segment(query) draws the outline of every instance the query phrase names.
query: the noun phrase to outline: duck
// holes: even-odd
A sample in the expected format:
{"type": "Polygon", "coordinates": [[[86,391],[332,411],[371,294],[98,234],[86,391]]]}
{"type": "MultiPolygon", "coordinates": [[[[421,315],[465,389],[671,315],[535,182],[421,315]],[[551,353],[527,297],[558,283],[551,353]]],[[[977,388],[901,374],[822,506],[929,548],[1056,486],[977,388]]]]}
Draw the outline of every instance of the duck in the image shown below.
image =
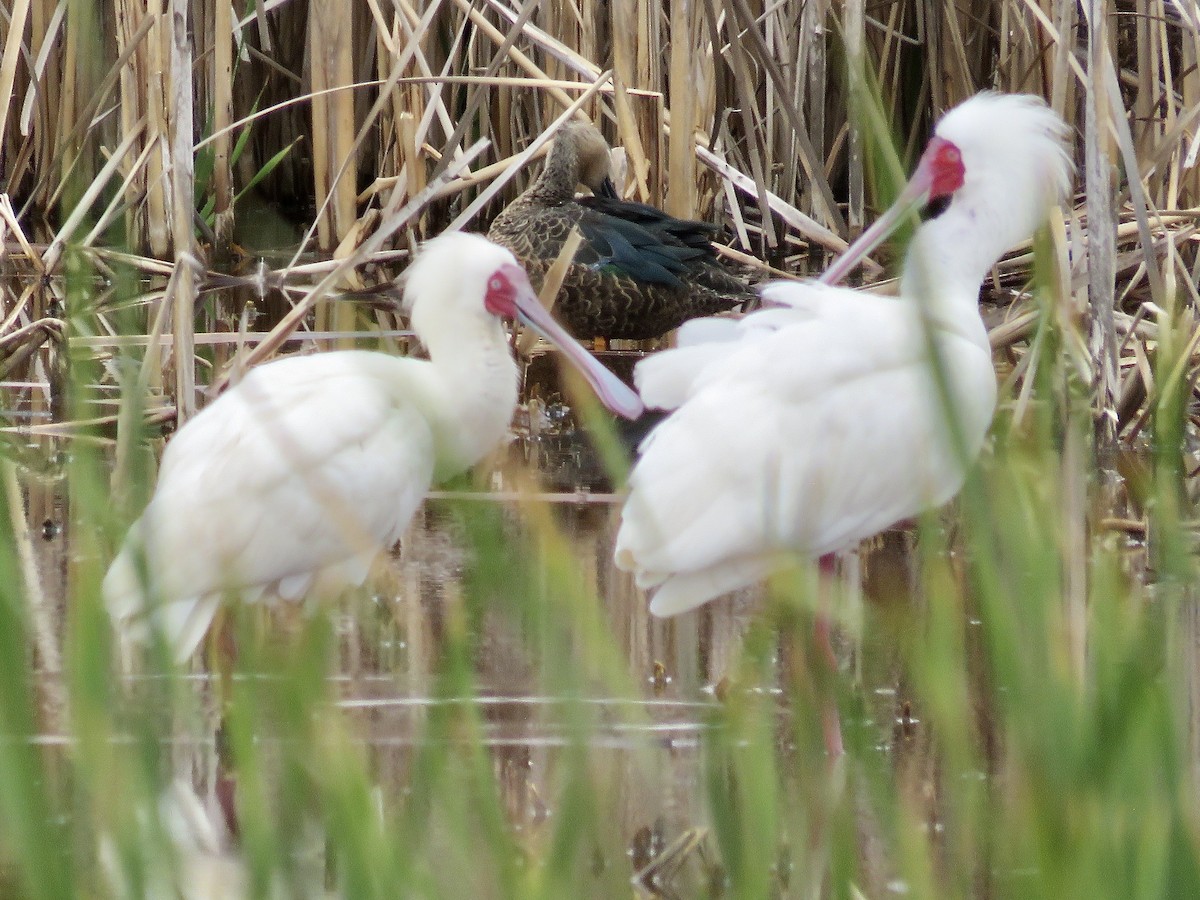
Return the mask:
{"type": "Polygon", "coordinates": [[[492,223],[487,237],[517,255],[539,292],[546,273],[557,258],[573,228],[577,227],[584,239],[566,273],[553,310],[569,333],[581,339],[645,340],[658,337],[691,319],[733,309],[756,297],[752,290],[719,262],[711,241],[721,229],[710,223],[676,218],[649,204],[621,199],[611,178],[609,144],[591,122],[573,120],[563,125],[555,138],[544,167],[532,185],[505,208],[492,223]],[[577,185],[586,186],[593,194],[576,198],[577,185]]]}

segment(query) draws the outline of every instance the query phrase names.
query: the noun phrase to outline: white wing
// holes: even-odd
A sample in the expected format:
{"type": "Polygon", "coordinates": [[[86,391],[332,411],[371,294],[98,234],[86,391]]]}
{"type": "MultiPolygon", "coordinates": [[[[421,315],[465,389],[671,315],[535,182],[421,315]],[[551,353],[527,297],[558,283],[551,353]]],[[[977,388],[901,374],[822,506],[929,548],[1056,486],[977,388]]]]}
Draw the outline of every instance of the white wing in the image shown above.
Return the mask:
{"type": "MultiPolygon", "coordinates": [[[[231,590],[253,599],[267,589],[289,598],[305,593],[316,576],[360,583],[377,551],[397,538],[431,483],[435,449],[427,418],[410,398],[399,396],[394,384],[423,363],[376,354],[348,352],[287,359],[258,368],[181,429],[165,450],[157,490],[105,579],[104,592],[109,611],[120,622],[144,611],[148,572],[150,593],[164,603],[160,622],[182,658],[187,656],[207,627],[222,593],[231,590]]],[[[421,382],[419,368],[408,386],[421,382]]]]}
{"type": "MultiPolygon", "coordinates": [[[[946,436],[945,417],[925,359],[925,340],[912,309],[898,300],[823,288],[808,307],[768,311],[792,316],[790,324],[744,342],[694,375],[687,401],[643,442],[617,540],[617,565],[636,572],[641,586],[662,585],[651,608],[658,614],[676,613],[764,576],[786,551],[815,557],[844,548],[953,495],[964,477],[946,436]]],[[[995,382],[989,354],[968,341],[947,336],[942,342],[948,371],[971,373],[954,391],[960,424],[972,457],[981,443],[994,406],[995,382]]]]}
{"type": "Polygon", "coordinates": [[[836,305],[856,302],[865,298],[868,302],[874,295],[863,293],[859,291],[815,281],[794,281],[776,280],[758,286],[758,293],[768,310],[779,307],[812,312],[826,312],[825,306],[826,302],[836,305]]]}
{"type": "Polygon", "coordinates": [[[774,282],[760,289],[763,299],[781,305],[755,312],[740,318],[724,317],[698,318],[685,323],[678,331],[677,347],[647,357],[635,367],[635,383],[647,407],[676,410],[706,381],[706,375],[724,360],[749,345],[768,339],[781,329],[809,321],[817,316],[839,316],[838,307],[855,306],[863,295],[813,282],[774,282]]]}

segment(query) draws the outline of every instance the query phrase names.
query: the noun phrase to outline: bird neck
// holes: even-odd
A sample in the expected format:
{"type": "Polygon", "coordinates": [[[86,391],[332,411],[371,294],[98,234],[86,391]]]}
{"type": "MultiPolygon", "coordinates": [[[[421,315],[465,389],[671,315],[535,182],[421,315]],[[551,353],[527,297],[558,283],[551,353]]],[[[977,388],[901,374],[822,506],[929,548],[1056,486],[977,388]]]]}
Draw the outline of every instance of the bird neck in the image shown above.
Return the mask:
{"type": "Polygon", "coordinates": [[[499,320],[490,316],[455,322],[451,331],[445,333],[437,327],[422,329],[421,338],[429,353],[431,365],[436,372],[437,398],[436,409],[432,411],[439,445],[438,479],[444,478],[474,464],[495,447],[507,432],[518,397],[518,371],[499,320]]]}
{"type": "Polygon", "coordinates": [[[545,204],[562,204],[574,199],[576,186],[580,183],[581,164],[577,150],[571,141],[559,139],[553,145],[542,170],[537,179],[527,192],[526,196],[545,204]]]}
{"type": "Polygon", "coordinates": [[[956,209],[953,205],[940,216],[923,224],[917,231],[909,247],[900,281],[900,294],[921,303],[923,313],[939,328],[969,339],[983,347],[987,347],[987,336],[979,312],[978,303],[980,286],[1007,246],[1000,247],[977,210],[956,209]]]}

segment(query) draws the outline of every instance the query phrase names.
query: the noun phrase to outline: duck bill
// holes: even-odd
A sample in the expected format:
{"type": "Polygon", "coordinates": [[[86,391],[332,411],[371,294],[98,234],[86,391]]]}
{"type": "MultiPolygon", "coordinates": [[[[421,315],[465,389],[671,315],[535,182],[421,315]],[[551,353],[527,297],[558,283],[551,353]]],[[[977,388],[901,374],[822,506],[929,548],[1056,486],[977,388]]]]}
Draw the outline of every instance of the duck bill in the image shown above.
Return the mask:
{"type": "Polygon", "coordinates": [[[517,315],[521,322],[532,328],[557,347],[583,375],[593,390],[608,409],[614,413],[630,420],[638,418],[644,410],[644,406],[637,393],[601,364],[555,321],[533,292],[519,289],[516,300],[517,315]]]}
{"type": "Polygon", "coordinates": [[[924,159],[891,207],[851,245],[842,254],[819,278],[820,283],[833,285],[839,283],[865,258],[875,251],[903,222],[907,216],[926,204],[932,192],[933,182],[932,172],[924,159]]]}
{"type": "Polygon", "coordinates": [[[605,176],[600,184],[596,193],[600,197],[613,200],[619,200],[620,197],[616,189],[615,185],[610,176],[605,176]]]}

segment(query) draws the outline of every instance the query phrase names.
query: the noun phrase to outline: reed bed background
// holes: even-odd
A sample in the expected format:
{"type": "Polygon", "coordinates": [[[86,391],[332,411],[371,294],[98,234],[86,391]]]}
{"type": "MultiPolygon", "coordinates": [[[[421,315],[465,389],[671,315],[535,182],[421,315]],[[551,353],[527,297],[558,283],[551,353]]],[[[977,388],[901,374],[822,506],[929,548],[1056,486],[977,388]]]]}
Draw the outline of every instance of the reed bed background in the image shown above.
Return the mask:
{"type": "Polygon", "coordinates": [[[717,897],[1200,896],[1200,612],[1196,595],[1197,214],[1200,209],[1200,13],[1193,2],[755,2],[749,0],[367,3],[61,3],[3,0],[0,69],[0,371],[5,409],[0,601],[0,896],[136,896],[717,897]],[[641,601],[609,566],[611,514],[543,502],[521,464],[502,467],[511,503],[480,502],[451,490],[406,537],[401,558],[346,615],[266,625],[243,613],[235,677],[222,688],[151,659],[142,678],[119,679],[97,585],[124,527],[149,493],[163,425],[186,420],[213,385],[297,342],[405,348],[405,333],[388,313],[329,299],[333,292],[390,278],[419,240],[448,228],[482,229],[537,171],[531,162],[566,115],[589,115],[625,153],[627,195],[727,226],[727,255],[753,278],[817,272],[881,207],[940,112],[983,88],[1042,94],[1076,129],[1076,198],[1033,246],[1009,255],[983,293],[1004,388],[993,441],[956,507],[846,560],[842,677],[834,683],[806,661],[812,589],[802,577],[679,624],[648,623],[641,601]],[[849,753],[832,765],[820,751],[819,696],[838,691],[849,753]],[[491,702],[508,688],[532,704],[491,702]],[[237,808],[235,835],[217,811],[237,808]]]}

